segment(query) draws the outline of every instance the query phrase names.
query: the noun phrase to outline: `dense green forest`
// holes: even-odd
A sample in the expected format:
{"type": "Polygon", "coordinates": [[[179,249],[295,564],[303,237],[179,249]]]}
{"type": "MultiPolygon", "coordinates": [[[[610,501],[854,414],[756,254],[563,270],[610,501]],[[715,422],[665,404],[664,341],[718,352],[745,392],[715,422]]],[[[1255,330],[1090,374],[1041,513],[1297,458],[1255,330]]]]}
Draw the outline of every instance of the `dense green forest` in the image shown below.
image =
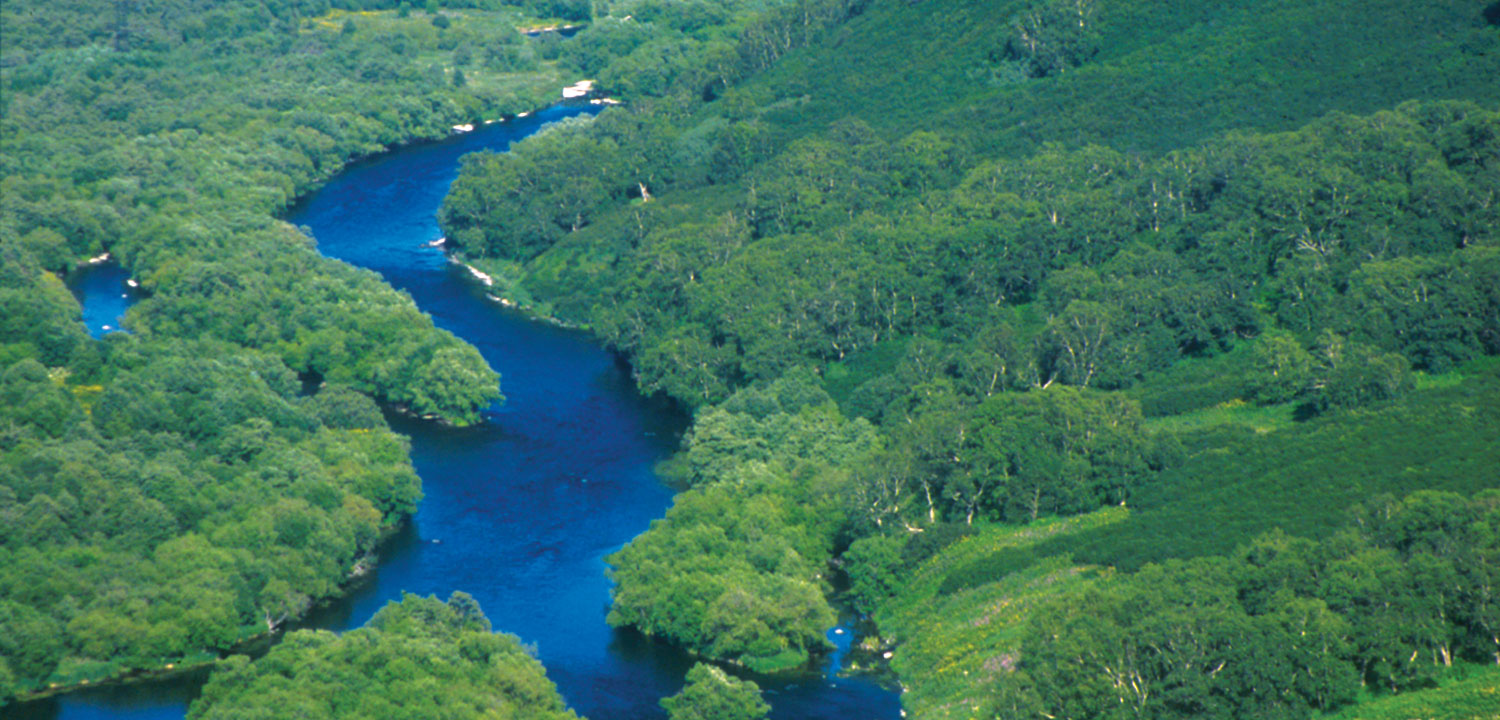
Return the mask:
{"type": "Polygon", "coordinates": [[[549,101],[564,72],[515,27],[553,14],[552,7],[366,11],[357,5],[320,2],[22,2],[4,3],[0,108],[0,393],[0,700],[136,671],[156,671],[205,661],[251,637],[279,628],[365,570],[375,543],[415,508],[421,494],[403,438],[390,433],[375,400],[462,425],[498,396],[498,378],[472,348],[443,331],[375,276],[319,257],[304,234],[274,218],[293,199],[352,160],[401,142],[446,136],[452,125],[530,109],[549,101]],[[106,251],[130,271],[147,294],[124,321],[128,332],[91,340],[57,274],[106,251]]]}
{"type": "MultiPolygon", "coordinates": [[[[456,424],[476,422],[479,410],[499,398],[498,379],[476,352],[430,321],[372,274],[320,259],[305,234],[276,219],[294,199],[351,161],[400,143],[444,137],[452,126],[528,111],[551,102],[558,86],[586,71],[616,78],[635,73],[609,69],[626,51],[609,43],[579,47],[564,58],[559,35],[523,36],[517,29],[591,20],[588,2],[386,2],[293,0],[286,2],[15,2],[2,7],[0,181],[0,343],[6,398],[0,444],[0,588],[0,702],[131,673],[169,671],[212,659],[249,638],[275,631],[367,569],[374,544],[414,509],[421,494],[402,439],[390,433],[375,403],[456,424]],[[107,252],[134,276],[146,297],[130,310],[123,332],[95,341],[82,330],[77,303],[58,280],[69,268],[107,252]]],[[[698,8],[703,17],[674,29],[663,53],[707,27],[720,48],[768,8],[749,4],[698,8]]]]}
{"type": "Polygon", "coordinates": [[[668,712],[668,720],[763,720],[770,708],[762,699],[758,686],[753,681],[737,679],[710,664],[698,663],[687,674],[686,685],[680,693],[662,700],[661,704],[668,712]]]}
{"type": "MultiPolygon", "coordinates": [[[[681,491],[668,514],[609,559],[616,588],[608,621],[680,644],[705,659],[767,673],[795,669],[822,657],[841,602],[874,621],[865,650],[889,657],[913,717],[1304,717],[1431,708],[1458,718],[1496,715],[1500,455],[1500,12],[1468,2],[1044,0],[692,0],[126,2],[17,0],[0,7],[0,359],[0,700],[130,672],[203,661],[285,623],[365,569],[370,548],[420,500],[419,480],[376,403],[464,425],[499,396],[498,378],[480,356],[371,274],[320,258],[305,235],[275,216],[351,160],[467,123],[543,106],[565,78],[590,77],[625,105],[467,162],[440,215],[455,252],[498,278],[511,300],[590,330],[629,360],[641,390],[673,398],[695,414],[681,452],[660,469],[681,491]],[[91,340],[57,274],[108,251],[148,293],[126,318],[127,333],[91,340]],[[586,22],[577,36],[522,36],[517,26],[586,22]]],[[[262,660],[228,659],[216,672],[194,717],[245,717],[297,707],[321,716],[389,715],[387,703],[441,704],[515,703],[519,717],[569,717],[535,662],[458,594],[447,603],[410,597],[350,634],[294,633],[262,660]]],[[[756,686],[701,663],[663,707],[673,719],[764,715],[756,686]]]]}
{"type": "Polygon", "coordinates": [[[887,536],[862,539],[846,554],[861,602],[872,603],[887,642],[897,643],[893,665],[908,684],[903,704],[920,717],[1101,717],[1126,706],[1130,715],[1153,717],[1251,716],[1302,717],[1359,699],[1442,684],[1426,695],[1452,705],[1452,712],[1432,717],[1490,717],[1497,706],[1493,587],[1496,566],[1495,490],[1470,496],[1423,490],[1398,501],[1386,494],[1356,509],[1346,524],[1321,542],[1270,531],[1221,555],[1164,560],[1127,574],[1060,555],[1018,564],[995,579],[983,579],[996,560],[1128,521],[1120,508],[1018,528],[995,526],[966,534],[927,559],[905,559],[887,536]],[[1482,661],[1471,667],[1452,664],[1462,655],[1482,661]]]}
{"type": "MultiPolygon", "coordinates": [[[[499,276],[513,300],[589,328],[629,358],[640,386],[695,409],[694,429],[662,472],[684,488],[666,517],[610,559],[617,586],[610,620],[762,672],[794,667],[819,654],[838,597],[872,618],[917,717],[1248,716],[1303,717],[1434,684],[1444,687],[1470,663],[1495,663],[1487,617],[1496,449],[1500,333],[1500,85],[1500,36],[1493,13],[1469,3],[1348,3],[1067,1],[819,3],[807,0],[738,31],[733,54],[716,55],[714,32],[662,8],[685,49],[648,81],[596,72],[604,90],[629,101],[588,124],[469,159],[440,216],[465,259],[499,276]],[[994,534],[1028,537],[976,553],[914,595],[910,587],[934,556],[994,534]],[[1269,543],[1294,546],[1303,579],[1260,590],[1252,567],[1269,543]],[[1420,547],[1372,519],[1379,513],[1443,525],[1442,547],[1420,547]],[[991,611],[942,628],[949,602],[982,597],[991,611]],[[961,677],[943,676],[945,651],[980,659],[961,677]],[[1163,636],[1125,647],[1119,639],[1154,632],[1163,636]]],[[[610,42],[627,56],[666,56],[618,12],[591,25],[561,57],[610,42]]]]}
{"type": "Polygon", "coordinates": [[[577,716],[568,710],[541,666],[514,636],[494,633],[474,598],[457,591],[446,602],[409,595],[380,609],[365,627],[339,635],[330,632],[302,630],[292,633],[265,656],[252,662],[240,654],[222,662],[187,716],[195,720],[245,720],[295,717],[315,720],[349,718],[378,718],[424,720],[452,720],[502,718],[521,720],[574,720],[577,716]]]}
{"type": "Polygon", "coordinates": [[[390,432],[373,400],[345,386],[330,386],[311,398],[298,398],[296,376],[274,357],[209,341],[147,343],[116,335],[106,342],[95,384],[68,385],[68,370],[52,371],[30,358],[13,363],[0,378],[5,434],[0,456],[0,615],[6,630],[0,637],[6,695],[46,683],[69,683],[204,659],[202,654],[275,629],[367,568],[367,555],[384,533],[416,508],[421,486],[406,456],[406,440],[390,432]]]}

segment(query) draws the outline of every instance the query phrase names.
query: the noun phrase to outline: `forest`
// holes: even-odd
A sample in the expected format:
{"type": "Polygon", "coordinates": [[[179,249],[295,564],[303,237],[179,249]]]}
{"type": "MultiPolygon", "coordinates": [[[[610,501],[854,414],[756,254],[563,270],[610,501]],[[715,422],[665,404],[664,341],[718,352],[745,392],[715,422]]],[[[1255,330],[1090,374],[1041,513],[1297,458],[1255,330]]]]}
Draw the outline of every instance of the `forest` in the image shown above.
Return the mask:
{"type": "Polygon", "coordinates": [[[397,143],[445,136],[453,124],[534,108],[555,92],[556,74],[514,28],[534,11],[512,8],[446,15],[422,11],[378,14],[317,3],[5,3],[0,156],[0,352],[5,400],[0,415],[0,700],[112,677],[204,663],[252,638],[275,632],[370,568],[372,549],[416,509],[422,493],[403,438],[390,431],[377,403],[463,425],[498,396],[498,377],[473,349],[440,329],[376,275],[320,258],[304,234],[276,218],[295,198],[351,161],[397,143]],[[58,273],[105,252],[130,271],[147,297],[130,309],[125,332],[91,339],[58,273]],[[482,58],[475,48],[494,44],[500,55],[482,58]],[[454,61],[470,69],[461,83],[454,61]]]}
{"type": "MultiPolygon", "coordinates": [[[[827,650],[819,631],[843,601],[870,615],[918,717],[1069,717],[1251,715],[1302,717],[1450,681],[1497,661],[1485,623],[1492,577],[1480,569],[1497,538],[1483,491],[1500,486],[1494,445],[1500,284],[1495,187],[1500,187],[1500,120],[1494,19],[1461,3],[1366,7],[1355,24],[1340,3],[1038,2],[873,3],[835,8],[842,19],[762,66],[758,32],[741,33],[736,71],[646,85],[598,73],[606,90],[629,101],[585,127],[535,138],[504,154],[471,156],[440,217],[466,259],[505,278],[517,302],[589,328],[630,359],[640,387],[695,408],[694,429],[662,473],[683,488],[669,514],[610,560],[617,585],[610,620],[761,673],[795,667],[827,650]],[[891,607],[906,602],[913,617],[938,618],[940,603],[1062,577],[1101,577],[1094,595],[1057,597],[994,628],[995,639],[1081,617],[1071,637],[1031,635],[980,662],[948,695],[928,691],[950,667],[925,653],[928,631],[949,651],[988,645],[987,630],[907,630],[891,607]],[[1286,593],[1279,608],[1244,603],[1243,552],[1272,541],[1319,548],[1300,573],[1371,576],[1367,600],[1310,585],[1286,593]],[[1373,535],[1338,535],[1353,515],[1432,502],[1450,509],[1470,571],[1373,535]],[[906,583],[953,542],[1122,507],[1124,515],[966,561],[928,597],[907,597],[906,583]],[[1317,624],[1327,642],[1277,658],[1235,639],[1317,624]],[[1371,618],[1361,608],[1398,603],[1401,584],[1443,597],[1412,616],[1371,618]],[[1431,628],[1431,638],[1362,638],[1353,628],[1371,623],[1431,628]],[[1199,629],[1137,647],[1107,646],[1155,624],[1199,629]],[[1278,672],[1319,676],[1304,689],[1265,679],[1278,672]],[[1213,596],[1222,615],[1183,619],[1213,596]],[[1110,611],[1122,613],[1119,628],[1088,627],[1110,611]],[[1182,595],[1139,594],[1159,584],[1183,586],[1182,595]],[[1087,675],[1103,665],[1134,677],[1087,675]],[[1149,606],[1159,621],[1130,616],[1149,606]]],[[[627,33],[602,21],[578,36],[580,48],[627,33]]]]}
{"type": "Polygon", "coordinates": [[[314,719],[350,717],[431,719],[460,718],[527,718],[537,720],[575,720],[541,667],[514,636],[495,633],[474,599],[457,591],[446,601],[409,595],[380,609],[365,627],[339,635],[324,631],[297,630],[265,656],[253,663],[240,654],[223,662],[189,715],[192,720],[241,720],[295,717],[314,719]]]}
{"type": "Polygon", "coordinates": [[[273,633],[368,569],[374,548],[421,502],[420,481],[381,408],[464,426],[500,397],[500,379],[479,355],[371,273],[321,258],[305,232],[278,219],[300,196],[360,157],[550,103],[557,87],[584,76],[625,104],[494,153],[470,155],[438,218],[454,254],[490,274],[527,311],[586,329],[628,361],[641,393],[670,398],[694,416],[680,451],[658,470],[680,492],[668,513],[607,559],[615,586],[608,622],[686,648],[701,661],[662,708],[672,718],[762,718],[769,709],[743,674],[794,671],[823,659],[840,608],[870,623],[862,652],[898,679],[913,718],[1316,717],[1491,717],[1500,712],[1500,497],[1500,29],[1500,11],[1465,2],[1041,0],[773,0],[114,2],[17,0],[0,8],[0,258],[0,702],[168,665],[217,664],[192,717],[391,716],[390,704],[412,700],[412,717],[455,717],[499,705],[518,717],[571,717],[537,662],[512,637],[494,634],[471,597],[406,598],[346,635],[295,631],[257,661],[233,653],[246,640],[273,633]],[[120,333],[90,339],[60,274],[107,251],[145,291],[120,333]],[[517,31],[561,21],[586,25],[573,37],[517,31]]]}

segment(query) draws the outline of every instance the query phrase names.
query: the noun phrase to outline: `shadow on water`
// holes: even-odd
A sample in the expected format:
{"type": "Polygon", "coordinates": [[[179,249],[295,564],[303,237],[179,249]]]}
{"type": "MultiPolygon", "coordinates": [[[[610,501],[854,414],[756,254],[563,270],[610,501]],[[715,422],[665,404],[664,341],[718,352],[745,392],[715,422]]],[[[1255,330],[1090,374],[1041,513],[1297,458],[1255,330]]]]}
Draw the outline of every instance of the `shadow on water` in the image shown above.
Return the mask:
{"type": "MultiPolygon", "coordinates": [[[[324,255],[378,272],[392,285],[408,293],[436,324],[473,344],[502,376],[507,403],[489,409],[481,425],[457,429],[394,414],[387,416],[392,428],[410,438],[412,462],[423,480],[425,499],[409,523],[379,548],[379,565],[340,598],[315,609],[300,626],[341,631],[362,626],[380,607],[407,592],[445,597],[457,589],[474,595],[497,630],[514,634],[534,649],[572,708],[593,720],[661,718],[660,698],[678,691],[692,658],[674,646],[607,625],[610,587],[604,559],[666,512],[674,494],[654,475],[653,466],[676,450],[689,419],[671,404],[639,395],[626,364],[585,334],[530,319],[489,299],[483,286],[429,243],[440,235],[434,217],[465,153],[483,149],[499,151],[550,122],[599,110],[583,104],[563,105],[436,143],[409,146],[355,164],[294,207],[287,220],[310,229],[324,255]]],[[[895,718],[899,712],[898,695],[867,679],[841,677],[826,668],[788,677],[754,678],[765,688],[776,719],[895,718]]],[[[180,719],[203,679],[196,677],[139,685],[118,701],[112,696],[76,693],[29,706],[24,717],[180,719]]],[[[854,631],[829,635],[847,650],[854,631]]]]}
{"type": "Polygon", "coordinates": [[[198,697],[210,671],[205,667],[164,680],[118,683],[75,691],[64,696],[23,703],[5,709],[5,720],[157,720],[183,717],[187,706],[198,697]]]}

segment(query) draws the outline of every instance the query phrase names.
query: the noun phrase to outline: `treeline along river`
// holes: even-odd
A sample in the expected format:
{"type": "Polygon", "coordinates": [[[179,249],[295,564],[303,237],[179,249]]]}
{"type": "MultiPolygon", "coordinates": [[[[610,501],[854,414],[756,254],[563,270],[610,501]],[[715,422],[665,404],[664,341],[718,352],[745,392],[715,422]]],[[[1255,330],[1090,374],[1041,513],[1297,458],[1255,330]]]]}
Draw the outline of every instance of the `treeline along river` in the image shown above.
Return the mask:
{"type": "MultiPolygon", "coordinates": [[[[344,631],[363,625],[381,606],[406,592],[443,597],[458,589],[474,595],[495,627],[530,643],[573,710],[594,720],[662,717],[657,700],[678,691],[692,658],[668,645],[605,624],[610,592],[603,557],[641,532],[670,505],[673,492],[658,481],[652,467],[676,448],[687,421],[675,408],[643,398],[634,388],[628,368],[585,334],[535,321],[488,298],[485,287],[431,244],[439,235],[435,215],[465,153],[501,149],[555,121],[597,110],[586,104],[560,105],[511,122],[487,125],[448,141],[410,146],[353,165],[295,207],[287,220],[310,229],[324,255],[379,272],[445,328],[474,345],[502,376],[507,403],[488,410],[484,424],[460,429],[392,414],[391,426],[411,438],[413,463],[423,480],[425,498],[412,522],[382,549],[379,567],[341,600],[315,611],[301,626],[344,631]]],[[[865,678],[837,678],[838,664],[854,633],[840,627],[829,634],[840,649],[824,671],[773,678],[757,677],[777,719],[894,718],[899,714],[898,695],[865,678]]],[[[97,688],[12,708],[20,719],[136,718],[161,720],[181,718],[206,677],[199,673],[156,682],[97,688]]],[[[105,272],[102,281],[73,283],[86,311],[109,315],[90,324],[92,331],[123,313],[121,281],[105,272]]]]}

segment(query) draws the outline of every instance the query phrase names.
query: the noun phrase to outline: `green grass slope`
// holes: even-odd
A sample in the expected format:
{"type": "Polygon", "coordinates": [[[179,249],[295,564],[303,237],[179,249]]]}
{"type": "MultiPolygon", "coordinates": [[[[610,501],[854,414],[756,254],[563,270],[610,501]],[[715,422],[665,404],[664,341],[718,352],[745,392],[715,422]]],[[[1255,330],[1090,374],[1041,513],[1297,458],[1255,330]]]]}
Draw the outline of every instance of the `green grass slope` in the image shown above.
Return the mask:
{"type": "Polygon", "coordinates": [[[954,577],[971,572],[975,564],[1004,551],[1026,550],[1046,541],[1115,525],[1128,519],[1127,510],[1115,508],[1065,520],[1044,521],[1024,528],[994,526],[957,542],[921,564],[904,582],[899,593],[882,604],[875,616],[884,640],[899,644],[892,653],[891,666],[901,677],[906,691],[902,704],[917,718],[965,718],[998,688],[998,681],[1016,665],[1027,613],[1046,601],[1089,586],[1100,571],[1097,567],[1075,564],[1064,558],[1052,558],[1029,566],[998,581],[957,592],[947,591],[954,577]]]}
{"type": "Polygon", "coordinates": [[[1351,507],[1381,493],[1399,496],[1424,488],[1469,493],[1500,484],[1500,374],[1492,370],[1452,386],[1417,391],[1398,404],[1355,410],[1265,433],[1231,423],[1184,436],[1190,457],[1139,493],[1131,502],[1133,511],[1128,521],[1054,542],[1037,550],[1038,557],[1069,551],[1082,561],[1133,569],[1147,562],[1223,553],[1276,526],[1293,535],[1319,539],[1345,525],[1351,507]]]}
{"type": "Polygon", "coordinates": [[[1389,696],[1355,705],[1340,711],[1322,716],[1322,720],[1490,720],[1500,716],[1500,665],[1476,669],[1466,677],[1444,683],[1437,687],[1395,696],[1389,696]]]}
{"type": "Polygon", "coordinates": [[[1290,129],[1331,111],[1366,113],[1414,98],[1500,98],[1500,86],[1487,80],[1500,72],[1496,29],[1487,25],[1477,4],[1455,0],[1413,4],[1394,0],[1354,3],[1331,0],[1241,0],[1233,2],[1094,2],[1090,25],[1096,29],[1098,53],[1078,67],[1036,80],[1017,75],[1005,62],[1002,48],[1014,17],[1043,2],[969,0],[875,3],[862,15],[831,32],[826,41],[791,56],[749,86],[783,97],[805,96],[805,101],[768,114],[771,120],[793,131],[816,131],[831,121],[854,114],[879,129],[902,133],[921,127],[969,136],[981,153],[1027,154],[1043,141],[1107,143],[1120,149],[1165,149],[1184,146],[1232,128],[1290,129]]]}

